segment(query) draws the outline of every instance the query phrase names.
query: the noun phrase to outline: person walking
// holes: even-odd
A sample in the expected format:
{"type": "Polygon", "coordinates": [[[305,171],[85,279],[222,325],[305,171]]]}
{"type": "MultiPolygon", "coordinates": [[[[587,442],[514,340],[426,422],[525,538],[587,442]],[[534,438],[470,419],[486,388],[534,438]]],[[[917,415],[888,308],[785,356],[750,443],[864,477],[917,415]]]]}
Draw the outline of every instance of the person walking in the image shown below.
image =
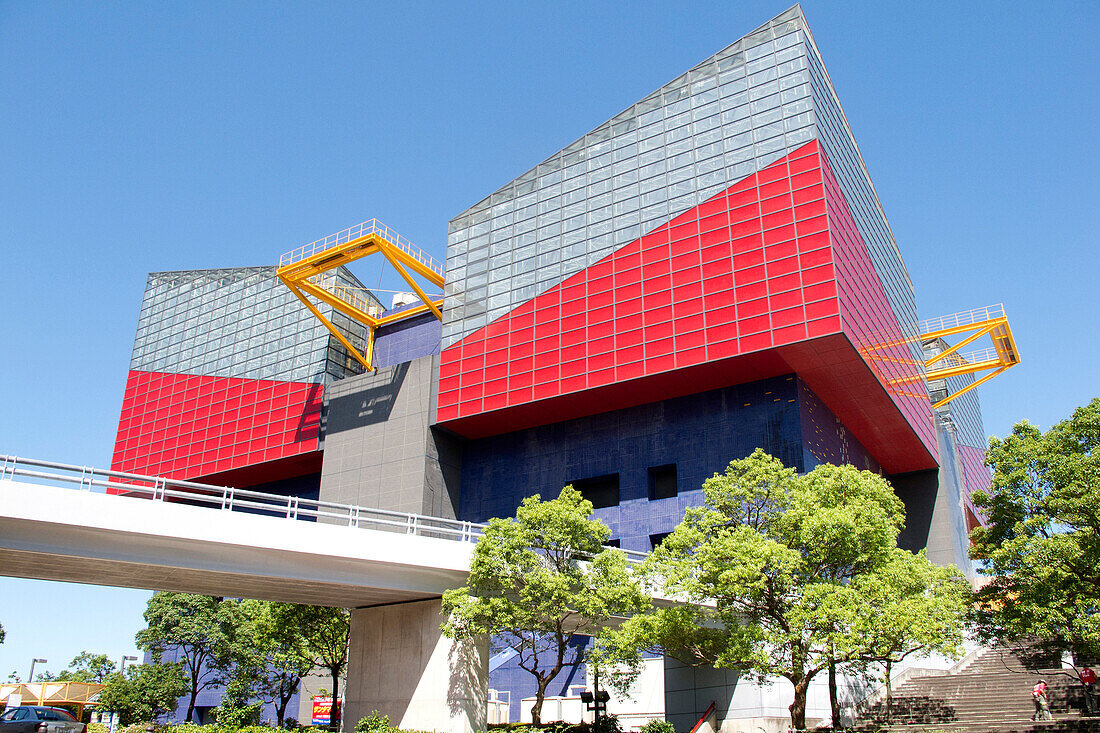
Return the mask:
{"type": "Polygon", "coordinates": [[[1087,714],[1092,715],[1098,713],[1097,688],[1097,675],[1092,668],[1086,665],[1080,673],[1080,678],[1084,688],[1087,714]]]}
{"type": "Polygon", "coordinates": [[[1032,693],[1035,710],[1032,720],[1039,721],[1052,720],[1047,699],[1047,684],[1045,680],[1041,679],[1033,688],[1032,693]]]}

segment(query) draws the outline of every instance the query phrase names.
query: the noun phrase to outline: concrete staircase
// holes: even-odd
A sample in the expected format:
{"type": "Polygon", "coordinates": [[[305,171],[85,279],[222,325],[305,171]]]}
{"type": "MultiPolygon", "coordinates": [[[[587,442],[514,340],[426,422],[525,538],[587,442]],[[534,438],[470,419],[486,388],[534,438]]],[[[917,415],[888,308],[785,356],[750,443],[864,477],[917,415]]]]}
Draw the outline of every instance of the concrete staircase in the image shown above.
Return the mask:
{"type": "Polygon", "coordinates": [[[1085,717],[1083,693],[1078,681],[1062,674],[1058,660],[1034,653],[1027,647],[997,647],[988,650],[957,673],[911,678],[894,689],[892,723],[887,723],[885,700],[877,702],[863,714],[856,728],[866,731],[973,733],[1047,733],[1063,732],[1100,733],[1100,717],[1085,717]],[[1054,721],[1031,722],[1034,708],[1031,698],[1031,688],[1041,678],[1047,680],[1049,705],[1054,721]]]}

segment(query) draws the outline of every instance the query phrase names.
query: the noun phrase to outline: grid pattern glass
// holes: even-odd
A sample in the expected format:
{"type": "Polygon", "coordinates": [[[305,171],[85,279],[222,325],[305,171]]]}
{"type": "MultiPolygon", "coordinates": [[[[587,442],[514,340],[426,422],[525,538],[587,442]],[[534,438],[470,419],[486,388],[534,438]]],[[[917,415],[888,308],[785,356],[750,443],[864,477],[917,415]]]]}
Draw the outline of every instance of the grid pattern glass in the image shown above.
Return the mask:
{"type": "MultiPolygon", "coordinates": [[[[321,383],[361,372],[362,367],[276,277],[274,266],[191,271],[151,273],[148,279],[131,360],[131,370],[284,381],[321,383]]],[[[366,328],[324,305],[319,308],[344,332],[358,349],[363,347],[366,328]]],[[[344,269],[337,276],[352,286],[363,287],[344,269]]]]}
{"type": "Polygon", "coordinates": [[[700,64],[512,181],[450,222],[448,242],[447,282],[443,345],[447,347],[632,241],[784,156],[815,137],[809,78],[800,12],[795,7],[700,64]]]}

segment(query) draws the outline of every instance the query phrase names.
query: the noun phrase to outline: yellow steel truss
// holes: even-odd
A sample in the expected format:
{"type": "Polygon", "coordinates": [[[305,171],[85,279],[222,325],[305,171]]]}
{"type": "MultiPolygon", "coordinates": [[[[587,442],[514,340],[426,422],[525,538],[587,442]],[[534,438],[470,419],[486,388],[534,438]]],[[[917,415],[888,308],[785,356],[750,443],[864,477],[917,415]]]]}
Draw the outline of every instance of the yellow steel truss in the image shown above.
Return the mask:
{"type": "Polygon", "coordinates": [[[282,255],[277,275],[280,279],[368,371],[373,371],[373,351],[375,331],[378,327],[430,311],[442,321],[442,298],[434,299],[428,296],[413,276],[414,274],[442,289],[445,283],[442,264],[382,223],[372,219],[282,255]],[[400,275],[421,300],[421,304],[387,316],[382,316],[372,297],[368,298],[358,290],[338,283],[332,270],[374,253],[380,253],[400,275]],[[362,355],[320,310],[312,303],[307,294],[362,323],[368,327],[365,351],[362,355]]]}
{"type": "Polygon", "coordinates": [[[926,377],[928,381],[946,380],[950,377],[988,372],[970,384],[950,394],[932,405],[937,408],[968,392],[1019,363],[1019,355],[1003,305],[999,304],[945,316],[920,323],[921,341],[925,343],[950,336],[964,336],[961,341],[928,358],[925,362],[926,377]],[[964,354],[959,350],[987,335],[992,339],[993,347],[964,354]]]}
{"type": "Polygon", "coordinates": [[[13,694],[21,696],[21,704],[45,706],[56,705],[71,705],[77,708],[78,720],[85,705],[94,703],[97,695],[104,689],[105,685],[97,683],[65,682],[21,683],[0,683],[0,701],[6,700],[13,694]]]}

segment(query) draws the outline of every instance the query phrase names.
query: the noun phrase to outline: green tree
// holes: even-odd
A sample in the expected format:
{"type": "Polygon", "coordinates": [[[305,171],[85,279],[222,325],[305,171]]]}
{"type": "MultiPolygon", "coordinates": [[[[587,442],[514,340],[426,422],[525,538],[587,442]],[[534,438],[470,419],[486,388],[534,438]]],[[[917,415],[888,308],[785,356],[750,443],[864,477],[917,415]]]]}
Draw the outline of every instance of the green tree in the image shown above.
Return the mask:
{"type": "Polygon", "coordinates": [[[6,633],[1,623],[0,625],[0,644],[4,643],[5,637],[6,637],[6,633]]]}
{"type": "MultiPolygon", "coordinates": [[[[273,604],[270,610],[272,621],[291,641],[295,636],[300,639],[301,649],[305,656],[312,661],[312,666],[322,667],[329,671],[334,699],[339,699],[339,680],[347,664],[350,629],[350,613],[347,609],[287,604],[273,604]]],[[[331,724],[334,729],[338,726],[338,717],[334,713],[331,724]]]]}
{"type": "MultiPolygon", "coordinates": [[[[944,567],[931,563],[923,552],[916,554],[895,547],[884,563],[869,572],[859,574],[834,594],[835,605],[824,610],[824,615],[833,614],[832,624],[837,634],[830,641],[834,658],[860,668],[873,663],[884,667],[887,690],[887,714],[889,719],[892,702],[891,674],[893,666],[911,657],[922,657],[937,654],[956,659],[961,654],[966,620],[971,600],[970,585],[955,566],[944,567]]],[[[836,701],[835,665],[830,671],[830,695],[834,724],[839,726],[839,705],[836,701]]]]}
{"type": "Polygon", "coordinates": [[[214,719],[223,730],[238,730],[243,727],[260,725],[263,702],[253,702],[257,681],[256,677],[261,671],[254,667],[246,667],[238,665],[236,673],[226,686],[221,701],[213,712],[214,719]]]}
{"type": "Polygon", "coordinates": [[[103,683],[115,670],[115,663],[108,658],[106,654],[93,654],[87,651],[83,651],[70,662],[71,669],[65,669],[57,675],[54,679],[58,681],[65,681],[95,683],[103,683]]]}
{"type": "Polygon", "coordinates": [[[1009,642],[1025,637],[1037,637],[1052,647],[1090,656],[1100,655],[1100,443],[1100,397],[1075,410],[1071,417],[1044,432],[1025,421],[1015,424],[1012,433],[1003,439],[992,438],[985,462],[994,470],[990,490],[976,493],[974,501],[985,513],[988,523],[971,531],[971,556],[983,562],[981,571],[992,578],[977,594],[976,620],[985,637],[1009,642]]]}
{"type": "Polygon", "coordinates": [[[531,718],[536,725],[541,724],[541,709],[548,685],[569,664],[580,660],[584,653],[581,646],[568,644],[571,636],[579,630],[596,630],[612,617],[642,610],[645,600],[621,550],[603,547],[611,532],[604,523],[591,518],[592,504],[567,485],[556,500],[542,501],[538,494],[524,500],[515,519],[492,518],[475,548],[466,586],[445,592],[442,612],[450,618],[441,628],[449,637],[467,639],[490,634],[517,651],[518,665],[536,678],[537,690],[531,718]]]}
{"type": "Polygon", "coordinates": [[[105,680],[105,687],[100,693],[96,704],[99,709],[119,713],[121,725],[150,721],[160,715],[174,711],[180,697],[186,694],[189,685],[179,663],[169,664],[148,664],[131,666],[124,672],[113,672],[105,680]]]}
{"type": "Polygon", "coordinates": [[[724,474],[716,474],[703,484],[705,505],[687,510],[683,521],[650,556],[644,567],[652,582],[663,585],[665,594],[689,603],[657,610],[629,619],[611,640],[620,657],[629,658],[631,648],[653,648],[690,664],[739,669],[761,680],[773,675],[787,678],[795,688],[790,710],[795,729],[805,728],[806,695],[811,680],[836,659],[835,644],[844,626],[852,620],[837,617],[837,607],[852,582],[889,562],[903,518],[901,503],[883,477],[848,466],[820,465],[802,477],[759,449],[748,458],[731,462],[724,474]]]}
{"type": "Polygon", "coordinates": [[[276,604],[264,601],[248,600],[242,602],[242,610],[248,621],[248,631],[251,641],[244,656],[236,663],[235,684],[244,686],[252,695],[274,706],[279,727],[283,726],[288,705],[300,686],[301,678],[315,667],[314,661],[307,651],[305,639],[292,628],[280,625],[276,618],[276,604]]]}
{"type": "Polygon", "coordinates": [[[241,632],[243,618],[238,601],[200,595],[168,592],[157,592],[150,598],[144,616],[147,626],[136,634],[137,646],[159,660],[168,649],[179,655],[181,666],[188,680],[190,697],[186,717],[188,721],[193,719],[196,699],[201,690],[227,682],[233,663],[242,656],[241,644],[247,640],[241,632]]]}

